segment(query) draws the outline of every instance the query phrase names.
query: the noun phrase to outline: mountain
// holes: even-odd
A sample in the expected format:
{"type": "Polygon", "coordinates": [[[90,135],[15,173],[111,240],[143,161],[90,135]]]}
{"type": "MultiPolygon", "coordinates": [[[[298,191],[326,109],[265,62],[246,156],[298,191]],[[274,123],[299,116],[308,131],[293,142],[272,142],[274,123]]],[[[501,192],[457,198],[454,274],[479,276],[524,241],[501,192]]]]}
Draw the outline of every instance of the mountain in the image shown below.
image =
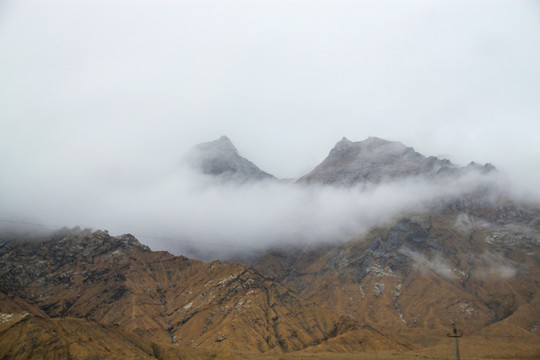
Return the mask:
{"type": "MultiPolygon", "coordinates": [[[[314,244],[307,247],[281,247],[270,250],[251,263],[260,273],[278,281],[305,299],[325,308],[330,308],[363,323],[372,324],[417,345],[425,346],[434,351],[447,332],[451,321],[456,320],[463,332],[483,345],[481,349],[472,345],[469,350],[479,356],[521,356],[534,358],[540,356],[540,339],[537,330],[540,326],[540,208],[538,204],[514,200],[501,188],[488,186],[426,203],[423,209],[400,214],[343,243],[314,244]],[[507,340],[507,347],[495,346],[507,340]]],[[[425,181],[451,180],[472,173],[484,175],[496,170],[491,164],[479,165],[473,162],[465,167],[459,167],[447,160],[424,156],[400,143],[372,137],[360,142],[351,142],[345,138],[338,142],[325,160],[307,175],[299,179],[297,183],[348,186],[367,183],[375,184],[395,180],[421,178],[425,181]]]]}
{"type": "Polygon", "coordinates": [[[407,147],[401,143],[384,140],[373,136],[361,142],[352,142],[345,138],[338,142],[330,152],[327,158],[312,171],[298,180],[299,183],[311,183],[328,184],[349,186],[360,183],[379,183],[383,181],[393,180],[416,176],[422,176],[429,179],[446,176],[460,172],[474,170],[484,172],[492,171],[494,167],[489,164],[483,166],[472,163],[466,168],[460,168],[446,159],[440,159],[432,156],[426,157],[416,151],[411,147],[407,147]]]}
{"type": "MultiPolygon", "coordinates": [[[[299,350],[323,343],[350,328],[361,329],[364,335],[386,344],[391,348],[407,348],[406,343],[389,335],[384,337],[371,328],[363,328],[353,320],[342,319],[334,313],[305,301],[275,281],[262,276],[249,266],[237,263],[225,264],[218,261],[206,263],[163,252],[153,252],[130,235],[110,236],[106,231],[75,230],[71,231],[64,230],[38,240],[26,241],[22,240],[6,241],[0,244],[0,292],[4,294],[4,301],[0,301],[0,312],[21,318],[23,324],[37,331],[57,333],[57,328],[78,327],[103,339],[96,331],[107,332],[116,327],[123,332],[115,335],[125,338],[127,333],[151,339],[154,343],[221,351],[275,352],[279,353],[299,350]],[[29,313],[32,320],[24,320],[29,313]],[[106,328],[95,327],[102,323],[106,328]]],[[[69,342],[70,337],[59,336],[69,342]]],[[[30,331],[22,329],[14,333],[30,331]]],[[[0,344],[4,336],[0,332],[0,344]]],[[[130,344],[137,343],[129,339],[130,344]]]]}
{"type": "MultiPolygon", "coordinates": [[[[149,359],[156,359],[156,355],[164,353],[160,346],[141,336],[110,326],[105,326],[83,319],[68,318],[54,319],[37,316],[25,316],[24,318],[15,320],[3,331],[0,337],[0,354],[7,359],[30,359],[34,358],[47,359],[81,359],[85,358],[100,359],[105,359],[109,357],[149,359]]],[[[161,357],[171,359],[179,357],[161,357]]]]}
{"type": "Polygon", "coordinates": [[[275,177],[261,170],[254,164],[245,158],[240,156],[236,148],[227,136],[223,136],[216,140],[200,144],[194,147],[187,155],[188,162],[196,169],[204,174],[216,177],[223,181],[244,182],[265,180],[266,179],[275,179],[275,177]]]}
{"type": "MultiPolygon", "coordinates": [[[[337,239],[305,245],[284,238],[277,247],[243,255],[249,264],[199,261],[161,251],[152,251],[131,235],[111,236],[107,232],[66,228],[52,233],[25,233],[14,229],[0,234],[0,358],[105,358],[110,357],[150,359],[264,358],[307,359],[371,358],[385,351],[383,358],[398,359],[410,357],[453,358],[453,338],[446,337],[454,320],[464,336],[459,339],[465,358],[539,359],[540,351],[540,204],[516,199],[498,186],[484,186],[436,197],[419,207],[392,216],[344,241],[337,239]]],[[[319,166],[297,182],[323,184],[309,190],[317,191],[326,185],[351,186],[368,183],[374,187],[385,181],[422,178],[422,184],[444,180],[444,185],[459,186],[451,180],[470,173],[485,174],[495,170],[490,164],[459,167],[446,160],[424,156],[399,143],[373,138],[356,143],[342,139],[319,166]]],[[[248,182],[270,177],[240,156],[227,138],[197,146],[191,158],[202,172],[224,181],[248,182]]]]}
{"type": "Polygon", "coordinates": [[[456,320],[461,330],[468,336],[479,336],[485,346],[483,352],[474,348],[478,356],[501,356],[502,352],[535,358],[540,355],[540,335],[537,331],[540,325],[540,208],[499,198],[496,202],[471,197],[449,200],[425,212],[404,214],[382,224],[344,244],[314,245],[306,249],[276,249],[269,251],[253,265],[259,272],[278,281],[304,298],[322,307],[334,309],[359,321],[375,325],[410,342],[424,346],[435,346],[448,331],[450,321],[456,320]],[[508,340],[508,345],[504,350],[494,345],[508,340]]]}

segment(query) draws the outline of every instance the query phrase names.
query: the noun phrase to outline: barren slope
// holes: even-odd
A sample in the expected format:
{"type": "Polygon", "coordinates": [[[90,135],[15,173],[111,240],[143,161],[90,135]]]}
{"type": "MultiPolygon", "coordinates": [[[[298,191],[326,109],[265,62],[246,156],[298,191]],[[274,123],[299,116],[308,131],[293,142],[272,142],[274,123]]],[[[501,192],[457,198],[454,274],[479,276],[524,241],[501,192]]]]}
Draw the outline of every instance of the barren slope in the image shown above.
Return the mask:
{"type": "Polygon", "coordinates": [[[116,325],[123,329],[150,338],[157,343],[169,343],[213,349],[265,352],[272,350],[278,352],[299,350],[320,343],[339,330],[340,322],[334,313],[306,302],[276,282],[260,275],[248,266],[236,263],[226,264],[219,262],[206,263],[172,255],[166,252],[152,252],[130,235],[111,237],[105,232],[82,231],[62,232],[41,241],[23,242],[6,242],[0,245],[0,289],[11,296],[17,296],[38,307],[51,317],[71,317],[87,319],[108,325],[116,325]]]}
{"type": "Polygon", "coordinates": [[[259,271],[276,279],[303,297],[329,309],[350,315],[356,319],[379,326],[410,341],[425,345],[433,344],[448,332],[450,321],[456,318],[461,329],[467,334],[474,334],[494,324],[508,329],[509,335],[519,328],[534,338],[540,321],[540,213],[537,209],[506,202],[491,204],[479,202],[476,207],[469,204],[465,209],[459,200],[431,212],[398,217],[389,223],[373,229],[368,233],[343,245],[316,246],[306,250],[289,251],[275,250],[268,253],[254,265],[259,271]]]}

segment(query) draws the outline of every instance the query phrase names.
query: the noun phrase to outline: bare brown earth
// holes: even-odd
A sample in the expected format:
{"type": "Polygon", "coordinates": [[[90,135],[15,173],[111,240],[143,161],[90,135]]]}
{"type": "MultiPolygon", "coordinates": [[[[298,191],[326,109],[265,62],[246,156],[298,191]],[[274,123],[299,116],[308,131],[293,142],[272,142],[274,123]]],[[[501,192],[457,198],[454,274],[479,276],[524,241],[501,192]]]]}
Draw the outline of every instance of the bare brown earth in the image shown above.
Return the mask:
{"type": "Polygon", "coordinates": [[[0,331],[0,358],[5,359],[108,359],[112,358],[121,359],[161,359],[165,360],[180,359],[232,359],[237,358],[237,354],[226,351],[216,351],[200,349],[194,349],[184,346],[173,346],[154,342],[147,338],[114,326],[99,324],[85,319],[69,318],[50,318],[32,315],[27,315],[4,325],[8,325],[0,331]]]}
{"type": "MultiPolygon", "coordinates": [[[[347,335],[348,339],[339,337],[328,342],[328,347],[320,345],[297,352],[283,354],[203,349],[190,346],[174,345],[154,342],[146,337],[124,330],[117,326],[108,326],[84,319],[68,318],[57,318],[53,319],[32,315],[25,315],[13,320],[0,329],[0,359],[7,359],[149,359],[161,359],[165,360],[180,359],[289,359],[383,359],[391,360],[404,359],[451,359],[455,356],[453,339],[441,338],[438,345],[427,348],[420,348],[410,351],[390,351],[368,346],[359,351],[357,345],[362,344],[366,337],[359,332],[352,332],[347,335]]],[[[537,359],[539,355],[537,339],[529,335],[530,340],[526,343],[521,340],[519,349],[511,345],[512,339],[506,339],[495,342],[486,337],[474,336],[460,339],[461,352],[466,359],[481,358],[504,359],[537,359]]]]}
{"type": "Polygon", "coordinates": [[[12,346],[2,348],[4,358],[31,356],[38,350],[62,355],[61,351],[66,351],[73,357],[100,356],[108,351],[121,357],[140,353],[141,358],[157,355],[151,346],[180,349],[184,352],[194,351],[195,357],[203,349],[222,356],[228,352],[279,354],[303,349],[326,342],[348,330],[361,331],[365,344],[376,348],[379,343],[394,349],[409,349],[408,343],[369,327],[357,330],[357,322],[305,301],[275,281],[262,276],[249,266],[237,263],[225,264],[217,261],[206,263],[163,252],[152,252],[131,236],[111,237],[105,232],[84,230],[57,234],[39,241],[9,241],[1,244],[0,269],[0,312],[12,317],[3,325],[0,340],[12,346]],[[135,346],[141,337],[148,340],[140,346],[135,346]],[[82,348],[73,347],[72,343],[81,343],[82,348]],[[91,339],[103,339],[94,343],[91,339]],[[107,339],[118,345],[112,346],[107,339]]]}

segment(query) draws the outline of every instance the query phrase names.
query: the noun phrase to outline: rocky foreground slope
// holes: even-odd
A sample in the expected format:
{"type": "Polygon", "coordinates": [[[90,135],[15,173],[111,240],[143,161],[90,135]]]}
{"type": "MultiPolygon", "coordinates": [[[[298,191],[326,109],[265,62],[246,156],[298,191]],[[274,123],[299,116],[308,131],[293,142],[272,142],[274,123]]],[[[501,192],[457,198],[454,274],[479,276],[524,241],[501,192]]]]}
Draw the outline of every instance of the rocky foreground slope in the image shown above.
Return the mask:
{"type": "MultiPolygon", "coordinates": [[[[107,347],[107,332],[122,340],[113,349],[124,349],[128,353],[142,351],[141,356],[152,356],[166,345],[173,345],[177,349],[203,349],[223,352],[237,350],[257,353],[294,351],[323,343],[351,329],[362,334],[368,345],[372,338],[390,348],[404,349],[408,344],[370,327],[362,327],[349,319],[342,319],[334,313],[305,301],[278,283],[260,275],[251,267],[237,263],[225,264],[218,261],[206,263],[163,252],[153,252],[130,235],[114,237],[103,231],[77,230],[59,232],[41,239],[4,241],[0,245],[0,312],[11,316],[6,323],[12,325],[0,331],[0,342],[37,331],[45,334],[53,332],[58,339],[52,342],[85,342],[71,332],[72,326],[87,337],[100,337],[95,350],[99,355],[101,347],[107,347]],[[149,341],[135,348],[137,336],[150,340],[159,349],[154,351],[149,341]]],[[[42,351],[50,346],[49,335],[35,339],[39,343],[28,349],[21,344],[1,349],[8,351],[42,351]]]]}

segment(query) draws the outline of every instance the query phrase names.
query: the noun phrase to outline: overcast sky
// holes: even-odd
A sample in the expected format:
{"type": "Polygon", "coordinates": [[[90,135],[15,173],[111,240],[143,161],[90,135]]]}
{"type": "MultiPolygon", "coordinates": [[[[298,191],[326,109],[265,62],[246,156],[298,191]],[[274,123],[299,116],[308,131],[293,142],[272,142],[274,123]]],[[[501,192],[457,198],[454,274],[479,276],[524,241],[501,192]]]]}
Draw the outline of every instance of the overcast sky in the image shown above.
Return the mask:
{"type": "Polygon", "coordinates": [[[540,2],[533,1],[204,1],[4,1],[0,5],[0,210],[33,208],[36,217],[58,198],[70,199],[57,206],[82,207],[96,197],[145,188],[175,169],[182,155],[195,144],[227,135],[243,155],[277,177],[296,178],[310,171],[344,135],[355,142],[373,136],[400,141],[426,155],[441,155],[463,166],[471,161],[490,162],[506,173],[517,186],[539,193],[540,171],[540,2]]]}

